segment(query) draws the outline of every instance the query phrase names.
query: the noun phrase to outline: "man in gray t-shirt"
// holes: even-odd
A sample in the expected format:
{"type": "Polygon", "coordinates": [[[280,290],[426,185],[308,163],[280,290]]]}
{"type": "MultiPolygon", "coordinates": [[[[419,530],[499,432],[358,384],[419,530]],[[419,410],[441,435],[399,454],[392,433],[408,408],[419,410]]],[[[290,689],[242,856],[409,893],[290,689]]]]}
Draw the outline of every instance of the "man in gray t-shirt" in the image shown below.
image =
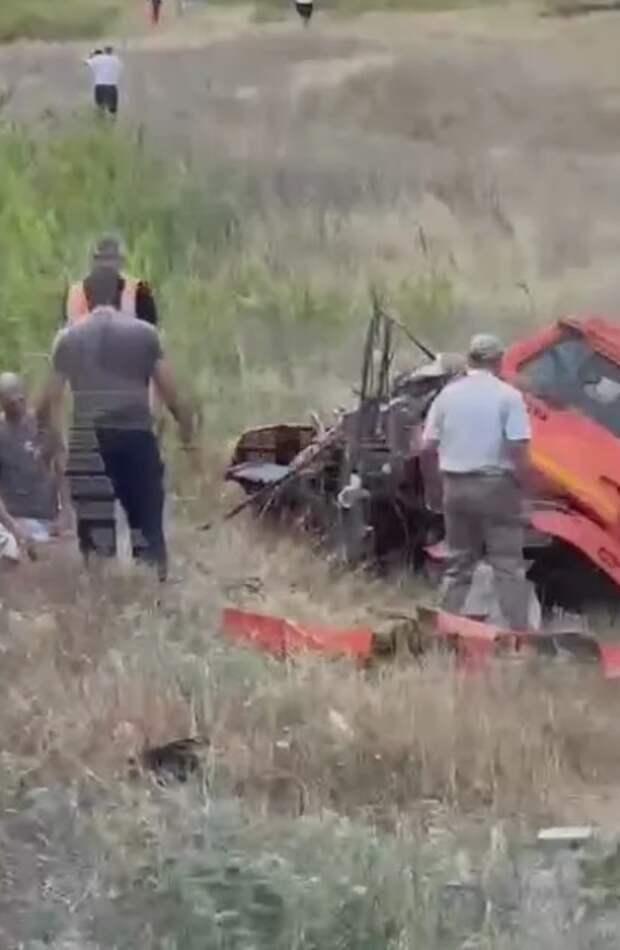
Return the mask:
{"type": "Polygon", "coordinates": [[[160,397],[177,421],[184,444],[188,446],[192,438],[192,416],[179,400],[171,372],[165,360],[157,331],[146,323],[131,318],[110,307],[101,306],[57,335],[52,354],[53,373],[38,409],[40,421],[49,425],[67,382],[73,394],[73,422],[70,441],[68,473],[77,517],[78,541],[85,558],[92,552],[112,557],[116,552],[113,503],[117,498],[125,510],[131,532],[134,557],[156,565],[161,579],[166,578],[167,554],[163,528],[164,489],[162,464],[149,406],[149,386],[152,381],[160,397]]]}
{"type": "Polygon", "coordinates": [[[91,421],[100,426],[150,431],[152,427],[148,389],[158,363],[164,359],[158,332],[145,322],[129,318],[111,307],[99,307],[78,323],[60,332],[55,341],[52,357],[54,371],[68,381],[74,397],[74,420],[83,423],[91,421]]]}

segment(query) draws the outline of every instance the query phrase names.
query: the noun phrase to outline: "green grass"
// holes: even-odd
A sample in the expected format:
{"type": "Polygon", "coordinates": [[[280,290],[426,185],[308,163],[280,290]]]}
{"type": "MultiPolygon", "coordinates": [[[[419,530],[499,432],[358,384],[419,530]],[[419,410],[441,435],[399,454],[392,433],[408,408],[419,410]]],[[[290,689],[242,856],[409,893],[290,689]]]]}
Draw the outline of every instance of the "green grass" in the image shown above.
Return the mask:
{"type": "Polygon", "coordinates": [[[65,40],[90,37],[109,32],[121,8],[121,0],[4,0],[0,6],[0,42],[10,42],[20,39],[65,40]]]}
{"type": "MultiPolygon", "coordinates": [[[[274,284],[266,270],[239,257],[243,239],[239,209],[244,199],[232,176],[225,180],[215,170],[204,187],[196,188],[186,167],[165,164],[152,157],[138,133],[130,138],[93,125],[78,123],[72,129],[42,137],[6,127],[0,134],[0,306],[3,317],[3,364],[25,365],[36,375],[39,358],[47,349],[60,320],[63,288],[87,269],[92,242],[103,232],[119,233],[126,244],[129,270],[153,280],[165,314],[166,332],[178,363],[198,387],[212,388],[216,380],[240,378],[241,322],[250,320],[275,326],[281,314],[284,335],[288,324],[326,322],[326,301],[316,302],[293,283],[274,284]]],[[[260,368],[261,346],[253,347],[252,366],[260,368]]],[[[273,339],[262,347],[263,358],[271,360],[273,339]]]]}
{"type": "MultiPolygon", "coordinates": [[[[329,374],[336,380],[343,348],[349,386],[357,383],[360,333],[369,311],[368,286],[342,273],[337,259],[331,273],[318,277],[282,256],[291,251],[288,233],[275,237],[267,204],[278,197],[260,192],[262,178],[215,166],[195,170],[181,162],[165,163],[154,157],[140,130],[130,136],[80,119],[73,125],[36,134],[7,126],[0,128],[0,305],[3,345],[0,363],[5,368],[23,367],[30,378],[41,378],[53,336],[60,323],[63,292],[68,283],[88,271],[90,249],[100,233],[117,233],[126,244],[129,271],[152,280],[161,306],[167,344],[181,376],[205,406],[207,423],[225,434],[244,423],[306,410],[308,397],[322,396],[325,409],[332,405],[331,394],[319,384],[329,374]]],[[[393,295],[405,313],[415,314],[419,324],[448,329],[454,302],[448,282],[431,274],[422,278],[411,276],[392,285],[393,295]]],[[[310,238],[318,244],[316,252],[328,258],[331,250],[320,218],[310,226],[310,238]]]]}

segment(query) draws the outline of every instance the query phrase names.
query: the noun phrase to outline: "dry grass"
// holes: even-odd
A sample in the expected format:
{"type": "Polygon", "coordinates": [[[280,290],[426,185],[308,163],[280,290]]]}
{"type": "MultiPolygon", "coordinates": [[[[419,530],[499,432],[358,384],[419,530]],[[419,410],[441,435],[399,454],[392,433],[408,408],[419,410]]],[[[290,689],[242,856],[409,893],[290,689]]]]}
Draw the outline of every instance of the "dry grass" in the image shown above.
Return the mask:
{"type": "Polygon", "coordinates": [[[571,812],[570,799],[585,787],[604,789],[619,778],[614,752],[618,739],[618,696],[587,668],[500,666],[487,678],[464,678],[438,657],[419,667],[412,661],[361,673],[349,666],[300,660],[285,666],[230,647],[218,634],[219,608],[229,601],[298,618],[324,618],[347,623],[376,622],[381,605],[404,606],[413,591],[359,578],[333,577],[321,558],[257,536],[250,530],[231,529],[204,548],[198,561],[192,542],[184,568],[182,588],[170,591],[163,609],[153,606],[157,592],[148,577],[111,573],[90,580],[59,575],[59,566],[40,567],[39,604],[5,613],[2,651],[7,687],[0,702],[5,774],[23,787],[93,779],[107,787],[113,779],[128,779],[128,759],[146,745],[157,745],[192,733],[211,738],[209,769],[217,794],[236,794],[262,815],[289,813],[320,814],[324,809],[396,823],[416,818],[422,802],[431,800],[467,813],[489,810],[499,817],[523,815],[532,820],[561,819],[571,812]],[[50,583],[57,601],[41,610],[50,583]]]}
{"type": "Polygon", "coordinates": [[[497,667],[488,677],[464,678],[439,657],[420,667],[412,661],[362,672],[346,664],[300,660],[284,664],[232,647],[218,632],[219,606],[230,601],[298,616],[332,616],[345,622],[374,617],[380,601],[394,603],[394,592],[378,582],[331,577],[323,560],[262,537],[249,527],[230,530],[198,551],[194,540],[182,532],[174,540],[184,585],[170,588],[160,609],[153,605],[159,590],[140,572],[107,571],[88,580],[55,564],[39,565],[26,602],[16,590],[6,598],[0,646],[5,687],[0,702],[2,730],[3,876],[0,936],[9,947],[44,939],[59,947],[158,946],[161,938],[174,947],[237,946],[250,937],[261,950],[418,946],[445,950],[445,933],[437,930],[437,904],[444,881],[480,873],[490,901],[523,901],[510,854],[512,837],[544,822],[590,820],[598,814],[613,825],[618,816],[608,792],[617,785],[618,693],[585,667],[497,667]],[[137,774],[133,763],[143,747],[195,734],[211,739],[203,760],[205,781],[161,789],[149,774],[137,774]]]}

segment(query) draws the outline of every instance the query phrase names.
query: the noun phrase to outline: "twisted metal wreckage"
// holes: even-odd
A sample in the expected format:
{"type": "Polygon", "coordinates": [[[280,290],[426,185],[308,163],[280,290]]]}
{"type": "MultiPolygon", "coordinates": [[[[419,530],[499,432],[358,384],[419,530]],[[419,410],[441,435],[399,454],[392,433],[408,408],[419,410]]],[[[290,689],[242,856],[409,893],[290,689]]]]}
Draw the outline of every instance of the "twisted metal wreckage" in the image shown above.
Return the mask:
{"type": "MultiPolygon", "coordinates": [[[[477,666],[500,647],[527,648],[553,655],[565,652],[601,660],[607,676],[620,676],[620,651],[582,632],[545,632],[554,610],[578,611],[594,603],[613,610],[620,593],[620,327],[598,317],[566,318],[507,349],[501,375],[523,391],[532,425],[531,459],[532,487],[526,506],[525,554],[530,582],[540,604],[541,628],[537,635],[508,631],[488,616],[471,619],[419,608],[406,626],[408,647],[418,653],[438,638],[454,647],[465,663],[477,666]]],[[[299,524],[348,565],[372,564],[383,570],[396,561],[433,576],[445,558],[439,477],[435,461],[421,452],[421,430],[430,404],[442,388],[463,369],[463,359],[453,354],[435,355],[375,300],[364,346],[358,408],[340,412],[333,426],[324,430],[320,424],[272,424],[245,432],[238,441],[225,477],[239,484],[248,496],[228,514],[233,517],[246,507],[284,524],[299,524]],[[426,362],[412,371],[396,373],[397,337],[403,334],[423,353],[426,362]]],[[[394,648],[394,639],[374,635],[371,630],[347,631],[305,627],[280,618],[267,618],[230,609],[224,613],[223,627],[231,634],[279,654],[303,649],[322,653],[348,653],[363,659],[394,648]]]]}

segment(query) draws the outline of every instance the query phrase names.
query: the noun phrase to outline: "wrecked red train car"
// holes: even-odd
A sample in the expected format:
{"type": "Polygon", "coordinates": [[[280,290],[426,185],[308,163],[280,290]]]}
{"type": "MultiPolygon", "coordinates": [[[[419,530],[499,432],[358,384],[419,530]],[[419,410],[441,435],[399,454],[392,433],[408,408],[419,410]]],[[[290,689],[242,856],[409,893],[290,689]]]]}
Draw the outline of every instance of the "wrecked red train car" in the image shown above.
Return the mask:
{"type": "MultiPolygon", "coordinates": [[[[249,430],[238,440],[227,475],[253,496],[262,515],[294,520],[349,563],[371,562],[382,568],[406,560],[416,569],[425,569],[441,556],[442,520],[438,473],[419,450],[419,436],[428,408],[439,391],[464,367],[460,358],[444,354],[428,360],[410,373],[393,373],[395,342],[400,324],[377,309],[370,323],[364,349],[358,407],[340,413],[334,425],[324,432],[310,425],[280,424],[249,430]]],[[[566,318],[507,349],[502,375],[523,391],[532,423],[531,463],[532,485],[525,513],[527,522],[526,551],[530,576],[544,608],[578,609],[593,598],[613,602],[620,592],[620,327],[599,317],[566,318]]]]}

